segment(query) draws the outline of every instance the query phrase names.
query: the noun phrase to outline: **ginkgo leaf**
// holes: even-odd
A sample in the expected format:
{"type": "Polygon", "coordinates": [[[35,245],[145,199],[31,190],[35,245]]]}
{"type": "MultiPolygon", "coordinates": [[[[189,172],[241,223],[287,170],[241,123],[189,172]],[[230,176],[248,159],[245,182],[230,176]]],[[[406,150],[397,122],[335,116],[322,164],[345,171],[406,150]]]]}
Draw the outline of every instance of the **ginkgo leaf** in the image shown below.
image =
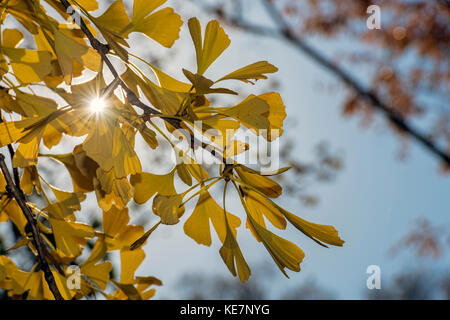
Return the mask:
{"type": "Polygon", "coordinates": [[[93,71],[98,72],[101,64],[101,59],[99,54],[95,50],[80,43],[70,37],[59,31],[56,31],[54,35],[55,37],[55,50],[66,84],[70,85],[72,79],[74,67],[74,60],[92,70],[93,71]]]}
{"type": "Polygon", "coordinates": [[[182,181],[186,184],[190,186],[192,186],[192,178],[191,174],[188,169],[186,164],[182,163],[181,163],[176,166],[176,170],[178,175],[182,181]]]}
{"type": "Polygon", "coordinates": [[[77,2],[81,7],[87,11],[94,11],[98,9],[98,4],[97,0],[77,0],[77,2]]]}
{"type": "Polygon", "coordinates": [[[130,284],[134,283],[134,276],[137,269],[143,261],[145,257],[145,252],[141,249],[131,251],[125,250],[121,251],[120,255],[121,261],[121,265],[120,282],[123,284],[130,284]]]}
{"type": "Polygon", "coordinates": [[[223,52],[230,44],[230,40],[227,35],[219,24],[219,22],[215,20],[209,22],[206,28],[203,42],[202,40],[202,34],[200,22],[197,18],[191,18],[188,23],[190,33],[195,47],[197,59],[197,74],[203,75],[208,68],[223,52]]]}
{"type": "Polygon", "coordinates": [[[150,101],[152,105],[159,109],[163,114],[170,115],[175,115],[178,111],[179,107],[183,101],[185,97],[184,93],[177,92],[169,90],[163,87],[158,86],[147,78],[143,79],[135,74],[131,69],[127,69],[127,71],[121,75],[122,80],[131,88],[136,92],[138,92],[137,88],[140,87],[146,98],[150,101]]]}
{"type": "Polygon", "coordinates": [[[113,156],[114,135],[115,127],[115,122],[111,120],[107,117],[98,117],[97,122],[96,120],[88,136],[82,145],[85,152],[87,156],[94,160],[104,171],[109,171],[113,168],[115,160],[113,156]]]}
{"type": "Polygon", "coordinates": [[[129,220],[128,209],[126,208],[121,209],[114,206],[109,210],[103,213],[103,232],[108,236],[104,239],[107,245],[108,251],[115,250],[128,250],[131,244],[132,244],[143,235],[144,231],[143,227],[134,225],[128,225],[129,220]]]}
{"type": "Polygon", "coordinates": [[[296,272],[300,271],[300,264],[305,256],[302,250],[297,246],[293,243],[276,235],[260,225],[252,218],[251,213],[247,210],[248,217],[251,225],[255,232],[266,248],[280,269],[287,278],[288,276],[284,269],[287,268],[291,270],[296,272]]]}
{"type": "Polygon", "coordinates": [[[38,161],[38,157],[39,147],[41,140],[43,132],[43,127],[32,140],[26,143],[21,143],[17,149],[13,159],[13,167],[19,167],[24,168],[29,166],[36,165],[38,161]]]}
{"type": "Polygon", "coordinates": [[[2,147],[17,141],[24,137],[27,133],[25,129],[31,125],[39,121],[42,118],[28,118],[23,120],[10,122],[0,122],[0,146],[2,147]]]}
{"type": "Polygon", "coordinates": [[[120,293],[116,292],[115,291],[114,298],[118,299],[135,300],[142,300],[142,297],[139,292],[135,287],[133,284],[125,284],[111,280],[116,285],[126,298],[122,297],[120,293]]]}
{"type": "Polygon", "coordinates": [[[150,66],[158,79],[159,83],[160,86],[169,90],[177,92],[189,92],[191,88],[190,84],[179,81],[152,65],[150,66]]]}
{"type": "Polygon", "coordinates": [[[3,47],[10,48],[15,48],[22,42],[24,37],[23,36],[22,32],[19,31],[21,30],[15,29],[5,29],[3,32],[2,45],[3,47]]]}
{"type": "Polygon", "coordinates": [[[232,107],[227,108],[213,109],[221,114],[231,117],[241,122],[245,126],[250,129],[255,129],[257,133],[261,129],[269,129],[270,123],[266,115],[269,114],[270,108],[269,104],[264,100],[255,95],[251,95],[243,101],[237,105],[232,107]]]}
{"type": "MultiPolygon", "coordinates": [[[[78,161],[75,160],[75,154],[80,152],[75,149],[73,154],[51,155],[43,155],[53,159],[63,164],[67,169],[70,175],[72,180],[73,186],[75,192],[89,192],[94,190],[93,184],[93,180],[90,176],[89,171],[94,172],[97,168],[98,165],[91,159],[85,156],[82,157],[78,156],[78,161]],[[77,164],[77,162],[83,165],[81,171],[77,164]],[[91,167],[91,170],[86,169],[91,167]]],[[[84,151],[81,153],[85,155],[84,151]]]]}
{"type": "Polygon", "coordinates": [[[132,17],[133,21],[137,21],[138,22],[143,20],[152,12],[159,7],[164,4],[167,0],[134,0],[133,7],[133,12],[132,17]]]}
{"type": "Polygon", "coordinates": [[[116,178],[114,174],[114,170],[110,170],[108,173],[98,168],[96,173],[98,180],[94,177],[94,187],[98,202],[99,205],[103,210],[108,211],[113,205],[119,208],[125,208],[126,206],[133,196],[132,187],[127,177],[120,178],[116,178]]]}
{"type": "Polygon", "coordinates": [[[15,95],[17,101],[24,113],[23,115],[27,117],[43,117],[48,115],[57,111],[57,105],[55,101],[49,98],[48,98],[26,93],[19,90],[14,90],[15,95]]]}
{"type": "Polygon", "coordinates": [[[116,178],[120,178],[128,176],[129,174],[133,174],[140,173],[142,169],[140,161],[133,147],[124,134],[122,129],[117,125],[114,130],[113,143],[112,155],[114,159],[114,169],[116,178]]]}
{"type": "Polygon", "coordinates": [[[94,282],[100,289],[105,290],[110,279],[110,273],[112,269],[112,264],[110,261],[106,261],[98,264],[90,264],[84,265],[80,268],[80,272],[94,282]]]}
{"type": "Polygon", "coordinates": [[[3,47],[2,50],[9,58],[15,75],[22,83],[31,83],[43,81],[45,77],[51,72],[51,55],[49,52],[15,48],[9,48],[3,47]]]}
{"type": "Polygon", "coordinates": [[[266,138],[268,141],[272,141],[276,139],[281,136],[283,132],[282,128],[283,122],[287,115],[285,110],[286,108],[282,100],[281,96],[277,93],[266,93],[268,94],[259,95],[258,97],[266,101],[269,106],[269,110],[268,119],[270,124],[268,129],[266,138]]]}
{"type": "Polygon", "coordinates": [[[267,218],[271,223],[273,225],[279,229],[285,229],[287,224],[286,220],[279,210],[270,201],[260,194],[254,191],[245,188],[245,198],[248,208],[251,213],[253,218],[263,227],[265,227],[265,222],[263,216],[267,218]]]}
{"type": "Polygon", "coordinates": [[[4,203],[2,203],[2,211],[6,213],[9,218],[14,224],[22,235],[24,236],[26,235],[25,228],[27,224],[27,221],[22,211],[16,201],[17,200],[11,200],[4,203]]]}
{"type": "Polygon", "coordinates": [[[130,24],[130,20],[125,8],[124,4],[122,0],[119,0],[112,3],[108,8],[101,16],[94,18],[94,22],[102,28],[115,33],[118,35],[121,35],[123,30],[130,24]]]}
{"type": "Polygon", "coordinates": [[[74,212],[81,209],[81,202],[85,200],[86,196],[82,193],[73,193],[58,189],[52,186],[50,186],[56,198],[57,202],[49,204],[44,210],[50,213],[54,217],[62,219],[72,216],[74,212]]]}
{"type": "Polygon", "coordinates": [[[140,128],[139,131],[141,135],[145,141],[152,149],[156,149],[157,148],[159,144],[157,139],[156,137],[156,133],[152,130],[147,127],[142,127],[144,128],[140,128]]]}
{"type": "Polygon", "coordinates": [[[142,33],[166,47],[170,48],[179,37],[180,28],[183,22],[178,14],[176,14],[172,8],[165,8],[155,12],[149,16],[142,19],[140,18],[133,17],[132,21],[133,27],[133,31],[142,33]]]}
{"type": "Polygon", "coordinates": [[[153,212],[161,218],[161,224],[172,225],[179,223],[179,219],[185,211],[184,205],[182,205],[183,201],[183,195],[174,195],[166,196],[157,194],[153,200],[153,212]]]}
{"type": "Polygon", "coordinates": [[[82,223],[63,220],[57,217],[56,218],[50,217],[49,220],[51,224],[57,248],[66,256],[71,257],[78,257],[81,253],[81,245],[86,245],[86,238],[92,238],[95,234],[95,233],[91,226],[82,223]]]}
{"type": "Polygon", "coordinates": [[[280,196],[282,192],[281,186],[275,181],[268,177],[262,176],[261,175],[244,170],[243,167],[236,167],[236,171],[242,180],[242,181],[264,193],[267,197],[275,198],[280,196]]]}
{"type": "Polygon", "coordinates": [[[201,95],[206,94],[219,93],[226,94],[230,94],[237,95],[237,93],[229,89],[223,88],[211,88],[214,84],[215,83],[211,80],[206,78],[205,77],[198,74],[194,74],[189,71],[183,68],[183,72],[188,79],[192,84],[195,89],[196,93],[201,95]]]}
{"type": "Polygon", "coordinates": [[[336,246],[342,246],[345,242],[339,237],[338,232],[333,226],[327,225],[322,225],[310,222],[303,219],[281,208],[280,207],[280,211],[286,218],[291,223],[299,230],[309,237],[323,245],[321,242],[336,246]]]}
{"type": "Polygon", "coordinates": [[[227,225],[227,231],[224,243],[219,252],[223,260],[232,274],[234,276],[238,275],[240,280],[244,283],[250,276],[251,272],[249,267],[247,263],[244,258],[240,248],[236,240],[235,236],[227,225]],[[237,268],[237,274],[235,273],[237,268]]]}
{"type": "Polygon", "coordinates": [[[175,170],[173,170],[169,173],[164,175],[159,175],[148,173],[143,172],[143,173],[131,176],[130,181],[134,188],[135,188],[134,199],[138,204],[142,204],[149,200],[154,194],[158,193],[161,195],[173,195],[177,193],[174,186],[174,176],[175,170]]]}
{"type": "Polygon", "coordinates": [[[105,290],[107,285],[110,278],[110,273],[112,269],[112,265],[110,261],[106,261],[102,263],[97,263],[105,257],[107,250],[105,242],[100,238],[95,244],[88,259],[83,262],[80,266],[80,273],[86,276],[97,285],[100,289],[105,290]]]}
{"type": "MultiPolygon", "coordinates": [[[[184,232],[198,243],[203,245],[210,246],[211,242],[210,221],[211,221],[218,236],[222,243],[225,241],[226,235],[226,224],[224,211],[211,196],[208,191],[202,190],[195,208],[192,214],[186,221],[184,225],[184,232]]],[[[236,229],[241,223],[239,218],[227,212],[227,218],[229,222],[230,228],[235,235],[236,229]]]]}
{"type": "Polygon", "coordinates": [[[130,250],[135,250],[143,246],[149,237],[156,229],[161,223],[162,222],[158,222],[158,223],[146,232],[130,246],[130,250]]]}
{"type": "Polygon", "coordinates": [[[266,77],[265,74],[278,72],[279,69],[266,61],[260,61],[255,63],[254,63],[237,70],[221,78],[216,82],[233,79],[242,81],[246,83],[254,83],[250,79],[258,80],[259,79],[267,79],[267,75],[266,77]]]}

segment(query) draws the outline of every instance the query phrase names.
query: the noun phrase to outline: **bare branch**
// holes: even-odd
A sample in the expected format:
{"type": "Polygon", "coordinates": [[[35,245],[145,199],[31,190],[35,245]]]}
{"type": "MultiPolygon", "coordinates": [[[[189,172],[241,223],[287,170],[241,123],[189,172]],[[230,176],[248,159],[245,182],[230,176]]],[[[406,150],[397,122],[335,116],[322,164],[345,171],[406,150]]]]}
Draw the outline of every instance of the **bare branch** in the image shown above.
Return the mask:
{"type": "Polygon", "coordinates": [[[44,272],[44,276],[47,283],[56,300],[64,300],[60,293],[55,281],[55,279],[46,258],[46,254],[47,250],[44,245],[35,219],[31,210],[26,203],[26,200],[19,186],[16,185],[11,177],[5,162],[5,158],[3,154],[0,154],[0,168],[6,181],[8,190],[12,194],[26,218],[31,230],[34,246],[37,252],[40,269],[44,272]]]}

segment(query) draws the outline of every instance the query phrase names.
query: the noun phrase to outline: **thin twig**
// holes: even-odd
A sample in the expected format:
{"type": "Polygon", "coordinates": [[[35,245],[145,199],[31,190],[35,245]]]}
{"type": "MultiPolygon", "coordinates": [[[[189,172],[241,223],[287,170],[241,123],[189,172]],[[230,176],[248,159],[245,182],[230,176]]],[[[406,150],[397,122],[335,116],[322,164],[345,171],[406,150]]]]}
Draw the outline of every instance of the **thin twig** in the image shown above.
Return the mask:
{"type": "Polygon", "coordinates": [[[35,248],[37,252],[38,260],[40,265],[40,269],[44,272],[44,276],[47,283],[56,300],[64,300],[60,293],[55,281],[55,279],[46,258],[46,254],[47,250],[43,244],[39,229],[38,229],[36,221],[31,210],[27,204],[24,196],[19,186],[16,185],[11,177],[5,162],[5,158],[3,154],[0,154],[0,168],[6,181],[8,190],[14,197],[16,201],[26,218],[32,234],[33,242],[35,248]]]}

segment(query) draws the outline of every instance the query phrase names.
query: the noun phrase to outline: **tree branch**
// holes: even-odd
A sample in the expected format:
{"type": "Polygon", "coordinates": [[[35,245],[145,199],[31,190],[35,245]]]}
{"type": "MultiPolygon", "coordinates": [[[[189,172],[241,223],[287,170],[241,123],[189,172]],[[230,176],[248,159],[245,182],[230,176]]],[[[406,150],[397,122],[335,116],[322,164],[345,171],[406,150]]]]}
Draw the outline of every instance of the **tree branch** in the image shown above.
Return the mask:
{"type": "Polygon", "coordinates": [[[16,185],[11,177],[5,162],[5,158],[3,154],[0,154],[0,168],[6,181],[8,190],[14,197],[16,201],[26,218],[31,231],[34,245],[37,253],[40,269],[44,272],[44,276],[47,283],[56,300],[64,300],[60,293],[55,281],[55,279],[46,258],[46,253],[47,251],[42,241],[38,227],[32,212],[28,205],[26,204],[26,200],[19,186],[16,185]]]}

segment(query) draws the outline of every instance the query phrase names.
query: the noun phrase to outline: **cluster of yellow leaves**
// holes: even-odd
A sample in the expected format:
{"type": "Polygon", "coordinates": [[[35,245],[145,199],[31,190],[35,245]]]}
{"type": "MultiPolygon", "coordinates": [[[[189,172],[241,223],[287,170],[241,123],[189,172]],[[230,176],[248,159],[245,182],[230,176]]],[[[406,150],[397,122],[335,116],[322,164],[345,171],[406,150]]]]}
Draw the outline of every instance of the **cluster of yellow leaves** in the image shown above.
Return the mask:
{"type": "MultiPolygon", "coordinates": [[[[3,29],[0,51],[2,83],[0,90],[0,109],[21,120],[0,122],[0,148],[9,144],[18,145],[12,164],[22,172],[20,186],[26,195],[37,194],[47,203],[44,207],[29,204],[38,217],[37,222],[48,251],[48,260],[62,295],[65,299],[79,298],[98,293],[109,299],[148,299],[156,293],[150,286],[162,284],[157,278],[134,276],[145,257],[142,247],[160,224],[173,225],[179,223],[186,213],[185,203],[197,197],[197,204],[184,223],[185,234],[200,244],[210,246],[212,242],[210,223],[222,244],[220,254],[231,273],[245,282],[251,274],[237,240],[237,231],[242,222],[239,217],[224,210],[226,187],[232,183],[239,194],[247,221],[246,225],[258,242],[262,243],[285,275],[285,268],[299,272],[304,253],[299,247],[268,230],[265,218],[277,229],[285,229],[288,222],[317,243],[341,246],[343,242],[333,227],[308,222],[276,205],[272,200],[282,194],[282,187],[271,178],[235,162],[221,167],[216,177],[211,177],[193,155],[174,149],[181,161],[166,175],[143,172],[140,160],[135,150],[135,137],[139,134],[152,150],[159,147],[158,138],[167,138],[175,129],[173,120],[189,133],[199,130],[208,138],[207,129],[216,129],[225,140],[218,139],[206,145],[225,161],[252,147],[240,141],[231,141],[226,129],[247,128],[271,141],[279,137],[286,114],[283,102],[278,93],[251,95],[236,105],[227,107],[211,106],[207,94],[237,94],[230,89],[214,87],[217,83],[227,80],[235,80],[253,84],[253,80],[266,79],[268,74],[276,72],[277,68],[265,61],[249,64],[214,81],[204,77],[205,73],[230,44],[229,38],[217,21],[208,22],[204,34],[197,18],[189,19],[188,26],[195,47],[197,66],[196,73],[183,69],[188,82],[177,80],[148,63],[159,82],[153,82],[131,63],[126,40],[131,32],[140,32],[164,46],[171,47],[178,37],[182,23],[180,17],[170,8],[158,9],[166,0],[134,0],[132,16],[128,14],[122,0],[116,0],[102,15],[92,16],[98,5],[96,0],[70,1],[81,11],[92,34],[103,36],[113,54],[120,58],[126,68],[120,79],[138,98],[148,100],[160,113],[152,116],[166,120],[166,127],[161,129],[150,115],[140,115],[130,103],[119,98],[116,91],[105,97],[107,106],[102,112],[96,113],[89,108],[90,100],[103,96],[109,86],[103,77],[103,61],[95,50],[88,46],[86,35],[79,29],[69,27],[47,13],[38,0],[11,0],[1,5],[2,23],[8,15],[13,16],[34,38],[37,50],[18,48],[24,36],[18,29],[3,29]],[[48,183],[39,171],[39,158],[51,158],[67,169],[72,181],[73,191],[64,191],[48,183]],[[160,221],[145,233],[143,226],[129,224],[128,204],[132,199],[141,206],[152,198],[152,210],[160,221]],[[76,212],[82,210],[82,203],[90,192],[95,194],[98,206],[102,211],[102,230],[78,221],[76,212]],[[59,144],[63,135],[83,139],[69,154],[39,153],[41,142],[49,149],[59,144]],[[120,280],[111,279],[112,263],[106,260],[109,251],[119,251],[121,260],[120,280]],[[26,89],[41,82],[65,103],[61,104],[26,89]],[[80,289],[68,287],[71,264],[79,265],[81,278],[80,289]],[[218,182],[225,182],[223,206],[219,205],[208,190],[218,182]],[[87,68],[97,73],[93,79],[74,85],[72,79],[81,76],[87,68]],[[178,194],[174,182],[177,177],[190,188],[178,194]],[[89,257],[80,263],[80,258],[90,243],[94,244],[89,257]],[[200,129],[194,125],[200,119],[205,127],[200,129]]],[[[0,256],[0,288],[6,289],[11,296],[33,299],[53,299],[42,273],[36,266],[29,272],[22,271],[7,256],[0,256]]],[[[0,222],[12,221],[24,237],[12,249],[27,245],[35,253],[30,236],[25,229],[27,223],[16,202],[7,191],[5,182],[0,176],[0,222]]],[[[45,0],[66,20],[70,16],[58,0],[45,0]]],[[[283,173],[284,168],[273,174],[283,173]]]]}

